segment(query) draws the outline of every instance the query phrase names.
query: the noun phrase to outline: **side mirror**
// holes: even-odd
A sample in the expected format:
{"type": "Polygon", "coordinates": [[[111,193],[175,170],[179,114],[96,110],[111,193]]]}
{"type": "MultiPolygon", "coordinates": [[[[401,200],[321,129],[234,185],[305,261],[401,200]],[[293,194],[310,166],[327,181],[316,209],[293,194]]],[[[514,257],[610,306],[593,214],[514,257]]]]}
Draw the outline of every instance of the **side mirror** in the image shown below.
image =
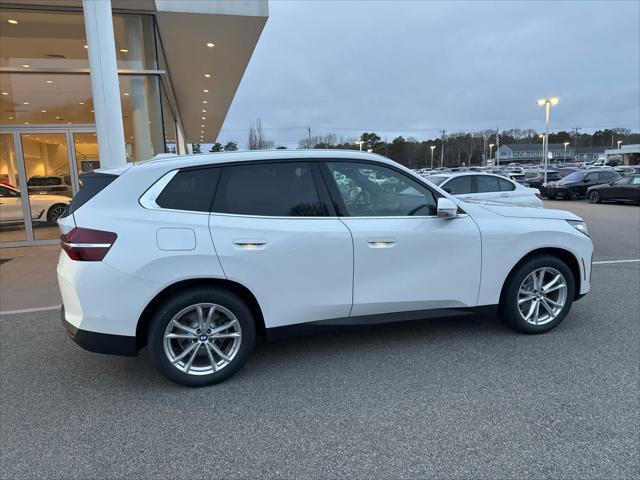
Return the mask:
{"type": "Polygon", "coordinates": [[[613,186],[615,183],[615,181],[610,181],[609,184],[611,186],[613,186]]]}
{"type": "Polygon", "coordinates": [[[453,201],[447,198],[439,198],[437,205],[437,216],[441,218],[453,218],[457,216],[458,207],[453,201]]]}
{"type": "Polygon", "coordinates": [[[587,179],[584,179],[583,181],[584,183],[588,183],[591,181],[587,179]]]}

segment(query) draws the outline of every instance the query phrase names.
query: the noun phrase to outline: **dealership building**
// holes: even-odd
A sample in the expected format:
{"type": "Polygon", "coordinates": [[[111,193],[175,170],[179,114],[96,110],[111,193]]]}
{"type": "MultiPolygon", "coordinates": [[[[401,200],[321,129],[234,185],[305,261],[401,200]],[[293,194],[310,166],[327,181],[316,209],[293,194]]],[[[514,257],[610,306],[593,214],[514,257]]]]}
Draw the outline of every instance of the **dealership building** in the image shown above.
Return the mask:
{"type": "Polygon", "coordinates": [[[268,0],[16,0],[0,4],[0,247],[54,243],[59,235],[53,220],[60,208],[79,188],[79,175],[97,168],[115,166],[148,159],[162,153],[187,153],[187,144],[215,141],[268,17],[268,0]]]}

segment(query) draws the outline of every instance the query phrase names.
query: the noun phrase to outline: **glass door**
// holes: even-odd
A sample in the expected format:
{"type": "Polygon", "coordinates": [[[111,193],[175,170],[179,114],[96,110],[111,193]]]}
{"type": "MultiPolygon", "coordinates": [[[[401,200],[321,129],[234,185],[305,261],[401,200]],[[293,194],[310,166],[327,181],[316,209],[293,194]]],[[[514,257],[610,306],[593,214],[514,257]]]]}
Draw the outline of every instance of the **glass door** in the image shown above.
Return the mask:
{"type": "Polygon", "coordinates": [[[22,154],[24,165],[29,207],[33,228],[33,240],[52,240],[59,238],[59,231],[56,221],[71,200],[75,190],[70,169],[70,161],[68,138],[67,132],[57,133],[34,132],[20,134],[22,154]]]}
{"type": "Polygon", "coordinates": [[[27,240],[24,217],[24,208],[20,191],[21,187],[20,176],[18,172],[18,167],[14,145],[14,138],[12,133],[2,133],[0,136],[0,243],[13,242],[23,242],[27,240]]]}

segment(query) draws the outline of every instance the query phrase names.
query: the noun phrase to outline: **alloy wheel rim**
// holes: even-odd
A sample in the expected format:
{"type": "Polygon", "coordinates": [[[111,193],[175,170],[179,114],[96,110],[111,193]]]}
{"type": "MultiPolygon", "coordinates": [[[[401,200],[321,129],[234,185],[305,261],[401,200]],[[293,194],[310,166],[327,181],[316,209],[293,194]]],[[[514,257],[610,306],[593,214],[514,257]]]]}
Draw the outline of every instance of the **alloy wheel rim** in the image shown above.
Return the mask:
{"type": "Polygon", "coordinates": [[[52,214],[51,216],[54,221],[58,220],[64,211],[64,208],[66,207],[58,206],[52,210],[52,214]]]}
{"type": "Polygon", "coordinates": [[[221,305],[210,303],[199,303],[188,306],[176,313],[166,327],[164,334],[163,343],[165,355],[174,367],[186,374],[199,376],[212,374],[228,366],[234,359],[238,353],[242,338],[242,332],[240,324],[236,316],[230,311],[221,305]]]}
{"type": "Polygon", "coordinates": [[[518,290],[518,309],[521,316],[527,323],[537,326],[546,324],[556,319],[565,306],[567,298],[567,283],[563,274],[554,268],[550,267],[541,267],[531,272],[523,281],[518,290]]]}
{"type": "Polygon", "coordinates": [[[599,199],[598,198],[599,194],[598,193],[594,191],[595,192],[591,192],[591,200],[595,202],[599,199]]]}

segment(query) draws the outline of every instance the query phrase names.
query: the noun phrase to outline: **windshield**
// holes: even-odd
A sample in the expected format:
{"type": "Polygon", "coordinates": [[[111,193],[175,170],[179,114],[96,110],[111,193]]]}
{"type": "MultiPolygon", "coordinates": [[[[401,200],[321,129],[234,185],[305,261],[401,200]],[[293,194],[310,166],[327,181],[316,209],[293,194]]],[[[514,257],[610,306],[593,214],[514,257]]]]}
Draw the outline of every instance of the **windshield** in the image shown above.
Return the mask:
{"type": "Polygon", "coordinates": [[[426,177],[427,180],[436,185],[439,185],[445,181],[448,177],[442,176],[430,176],[426,177]]]}
{"type": "Polygon", "coordinates": [[[565,181],[573,182],[582,180],[585,175],[585,172],[574,172],[563,178],[564,182],[565,181]]]}

